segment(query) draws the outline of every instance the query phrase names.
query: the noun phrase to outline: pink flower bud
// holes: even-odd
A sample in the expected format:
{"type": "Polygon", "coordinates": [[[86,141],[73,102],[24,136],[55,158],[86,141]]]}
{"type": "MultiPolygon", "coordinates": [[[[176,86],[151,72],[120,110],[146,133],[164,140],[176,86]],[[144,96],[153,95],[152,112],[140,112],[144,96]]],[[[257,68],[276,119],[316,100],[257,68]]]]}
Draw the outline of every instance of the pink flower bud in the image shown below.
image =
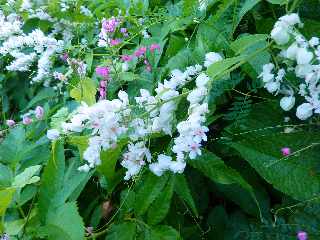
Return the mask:
{"type": "Polygon", "coordinates": [[[106,92],[105,88],[101,88],[99,89],[100,99],[105,99],[106,97],[106,92]]]}
{"type": "Polygon", "coordinates": [[[10,119],[8,120],[6,120],[6,122],[7,126],[12,127],[16,124],[14,120],[10,119]]]}
{"type": "Polygon", "coordinates": [[[299,231],[297,235],[298,240],[307,240],[308,238],[308,237],[307,233],[303,231],[299,231]]]}
{"type": "Polygon", "coordinates": [[[146,47],[142,47],[138,49],[134,54],[136,57],[139,57],[145,54],[146,52],[146,47]]]}
{"type": "Polygon", "coordinates": [[[107,86],[107,81],[100,81],[100,87],[102,88],[106,88],[107,86]]]}
{"type": "Polygon", "coordinates": [[[121,43],[121,39],[111,39],[110,44],[113,46],[119,45],[121,43]]]}
{"type": "Polygon", "coordinates": [[[281,149],[282,154],[283,156],[287,156],[291,154],[291,149],[287,147],[285,147],[281,149]]]}
{"type": "Polygon", "coordinates": [[[121,58],[122,61],[127,62],[131,61],[132,60],[132,56],[127,55],[123,55],[121,58]]]}
{"type": "Polygon", "coordinates": [[[96,67],[96,74],[104,78],[108,78],[109,74],[110,71],[108,67],[96,67]]]}
{"type": "Polygon", "coordinates": [[[69,57],[68,54],[69,53],[64,53],[64,54],[60,56],[60,59],[64,61],[67,61],[69,57]]]}
{"type": "Polygon", "coordinates": [[[23,119],[23,121],[22,121],[24,125],[28,125],[32,123],[32,119],[30,117],[26,116],[24,116],[23,119]]]}
{"type": "Polygon", "coordinates": [[[38,120],[42,119],[44,115],[44,111],[43,107],[39,106],[37,106],[35,110],[35,115],[38,120]]]}
{"type": "Polygon", "coordinates": [[[160,45],[158,44],[151,44],[150,49],[151,52],[153,52],[157,49],[160,50],[160,45]]]}
{"type": "Polygon", "coordinates": [[[150,72],[152,71],[152,69],[151,65],[147,65],[146,68],[147,71],[150,72]]]}

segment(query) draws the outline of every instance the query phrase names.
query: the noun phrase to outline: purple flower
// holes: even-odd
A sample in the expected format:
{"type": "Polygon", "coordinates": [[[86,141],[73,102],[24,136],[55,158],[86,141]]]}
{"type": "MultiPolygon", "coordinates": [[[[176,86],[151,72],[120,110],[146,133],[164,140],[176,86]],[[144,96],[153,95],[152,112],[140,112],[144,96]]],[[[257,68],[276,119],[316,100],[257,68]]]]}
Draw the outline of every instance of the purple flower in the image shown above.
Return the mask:
{"type": "Polygon", "coordinates": [[[150,49],[151,52],[153,52],[157,49],[160,50],[160,45],[158,44],[151,44],[150,49]]]}
{"type": "Polygon", "coordinates": [[[6,120],[6,122],[7,126],[11,127],[15,125],[16,124],[14,120],[10,119],[8,120],[6,120]]]}
{"type": "Polygon", "coordinates": [[[297,234],[297,239],[300,240],[308,240],[308,236],[306,232],[302,231],[299,231],[297,234]]]}
{"type": "Polygon", "coordinates": [[[122,61],[127,62],[131,61],[132,60],[132,56],[126,55],[124,55],[121,57],[122,61]]]}
{"type": "Polygon", "coordinates": [[[282,154],[283,156],[287,156],[291,154],[291,149],[289,147],[285,147],[281,149],[282,154]]]}
{"type": "Polygon", "coordinates": [[[108,78],[110,71],[108,67],[103,67],[99,66],[101,67],[96,67],[96,74],[106,79],[107,78],[108,78]]]}
{"type": "Polygon", "coordinates": [[[134,54],[136,57],[139,57],[145,54],[146,52],[146,47],[142,47],[138,49],[134,54]]]}
{"type": "Polygon", "coordinates": [[[127,33],[127,28],[121,28],[120,31],[122,33],[127,33]]]}
{"type": "Polygon", "coordinates": [[[43,107],[39,106],[37,106],[35,110],[35,116],[38,120],[42,119],[44,115],[44,111],[43,107]]]}
{"type": "Polygon", "coordinates": [[[32,119],[28,116],[23,116],[23,121],[22,121],[24,125],[28,125],[32,123],[32,119]]]}

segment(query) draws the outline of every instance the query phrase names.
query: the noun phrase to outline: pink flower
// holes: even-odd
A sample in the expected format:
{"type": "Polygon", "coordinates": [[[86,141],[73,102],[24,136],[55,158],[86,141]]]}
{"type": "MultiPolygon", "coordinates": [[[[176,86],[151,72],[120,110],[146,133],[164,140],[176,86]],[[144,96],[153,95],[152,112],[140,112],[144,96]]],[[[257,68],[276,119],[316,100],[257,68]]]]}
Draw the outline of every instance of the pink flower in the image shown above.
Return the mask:
{"type": "Polygon", "coordinates": [[[105,99],[106,97],[106,89],[102,87],[99,88],[100,99],[105,99]]]}
{"type": "Polygon", "coordinates": [[[36,118],[40,120],[41,119],[43,118],[44,114],[44,110],[41,106],[37,106],[35,110],[35,114],[36,118]]]}
{"type": "Polygon", "coordinates": [[[127,62],[131,61],[132,60],[132,56],[126,55],[124,55],[121,57],[122,61],[127,62]]]}
{"type": "Polygon", "coordinates": [[[308,238],[308,237],[307,233],[303,231],[299,231],[297,235],[298,240],[307,240],[308,238]]]}
{"type": "Polygon", "coordinates": [[[157,49],[160,50],[160,45],[158,44],[151,44],[150,49],[151,52],[153,52],[157,49]]]}
{"type": "Polygon", "coordinates": [[[136,57],[139,57],[145,54],[146,52],[146,47],[142,47],[138,49],[134,54],[136,57]]]}
{"type": "Polygon", "coordinates": [[[8,120],[6,120],[6,122],[7,126],[12,127],[16,124],[14,120],[10,119],[8,120]]]}
{"type": "Polygon", "coordinates": [[[102,28],[106,30],[106,31],[111,33],[115,32],[116,27],[118,26],[120,22],[115,18],[113,16],[112,18],[107,20],[105,18],[102,22],[102,28]]]}
{"type": "Polygon", "coordinates": [[[22,121],[24,125],[28,125],[32,123],[32,119],[30,117],[26,116],[24,116],[23,119],[23,121],[22,121]]]}
{"type": "Polygon", "coordinates": [[[121,40],[119,39],[111,39],[110,44],[113,46],[119,45],[121,42],[121,40]]]}
{"type": "Polygon", "coordinates": [[[287,156],[291,154],[291,149],[287,147],[285,147],[281,149],[282,154],[283,156],[287,156]]]}
{"type": "Polygon", "coordinates": [[[146,68],[147,71],[150,72],[152,71],[152,69],[151,65],[147,65],[146,68]]]}
{"type": "Polygon", "coordinates": [[[108,67],[104,66],[99,66],[101,67],[96,67],[96,74],[104,78],[108,78],[109,76],[110,71],[108,67]]]}
{"type": "Polygon", "coordinates": [[[65,53],[61,55],[60,58],[62,60],[66,62],[67,61],[69,57],[68,53],[65,53]]]}
{"type": "Polygon", "coordinates": [[[107,87],[107,81],[100,81],[100,87],[105,88],[107,87]]]}

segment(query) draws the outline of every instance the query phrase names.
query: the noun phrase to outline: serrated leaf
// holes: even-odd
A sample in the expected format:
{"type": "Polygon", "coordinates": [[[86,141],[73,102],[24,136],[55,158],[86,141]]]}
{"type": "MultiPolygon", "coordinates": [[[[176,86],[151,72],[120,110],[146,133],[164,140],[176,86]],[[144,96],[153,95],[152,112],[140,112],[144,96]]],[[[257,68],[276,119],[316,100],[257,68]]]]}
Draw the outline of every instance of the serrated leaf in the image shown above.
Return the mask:
{"type": "Polygon", "coordinates": [[[153,228],[151,228],[151,229],[147,235],[148,237],[145,239],[148,240],[181,240],[180,234],[173,228],[171,226],[161,225],[153,228]]]}
{"type": "Polygon", "coordinates": [[[303,132],[296,132],[288,134],[277,133],[264,136],[254,135],[246,136],[245,139],[231,144],[232,147],[239,151],[241,155],[263,178],[277,189],[291,196],[296,199],[301,201],[309,199],[319,195],[320,191],[320,180],[317,173],[317,169],[318,155],[317,146],[312,147],[312,143],[318,143],[320,140],[319,134],[303,132]],[[291,157],[283,159],[281,153],[281,148],[285,146],[290,147],[293,152],[305,148],[307,149],[300,154],[291,156],[291,157]]]}
{"type": "Polygon", "coordinates": [[[83,221],[81,217],[78,212],[78,209],[75,202],[71,202],[65,204],[61,206],[55,211],[50,213],[48,217],[47,225],[49,240],[54,240],[58,239],[63,240],[77,240],[84,239],[84,226],[83,221]]]}
{"type": "Polygon", "coordinates": [[[105,239],[108,240],[133,240],[135,239],[136,231],[136,224],[132,222],[124,222],[126,223],[117,224],[112,226],[110,231],[107,235],[105,239]]]}
{"type": "Polygon", "coordinates": [[[194,216],[198,216],[198,211],[197,211],[195,203],[191,194],[191,192],[189,188],[188,183],[184,175],[182,174],[177,174],[175,177],[175,183],[174,190],[182,200],[186,202],[189,207],[190,207],[192,212],[196,215],[194,216]]]}
{"type": "Polygon", "coordinates": [[[135,207],[135,211],[137,215],[142,215],[147,211],[149,207],[158,196],[159,196],[168,180],[168,175],[166,174],[160,177],[157,176],[151,173],[148,173],[143,179],[143,184],[139,186],[139,187],[136,192],[135,207]]]}
{"type": "Polygon", "coordinates": [[[245,55],[249,55],[259,51],[259,52],[260,53],[253,57],[248,60],[248,64],[243,65],[243,69],[249,74],[252,79],[256,79],[258,75],[262,72],[262,66],[265,64],[269,63],[271,57],[266,48],[268,35],[262,34],[256,34],[254,35],[246,35],[239,38],[235,41],[230,44],[231,48],[235,51],[236,55],[240,55],[241,54],[245,55]]]}
{"type": "Polygon", "coordinates": [[[165,187],[164,187],[162,191],[152,204],[148,210],[147,216],[148,222],[149,224],[154,225],[155,225],[161,222],[166,216],[170,208],[172,195],[173,195],[174,185],[175,184],[174,180],[174,176],[170,176],[168,181],[165,187]]]}

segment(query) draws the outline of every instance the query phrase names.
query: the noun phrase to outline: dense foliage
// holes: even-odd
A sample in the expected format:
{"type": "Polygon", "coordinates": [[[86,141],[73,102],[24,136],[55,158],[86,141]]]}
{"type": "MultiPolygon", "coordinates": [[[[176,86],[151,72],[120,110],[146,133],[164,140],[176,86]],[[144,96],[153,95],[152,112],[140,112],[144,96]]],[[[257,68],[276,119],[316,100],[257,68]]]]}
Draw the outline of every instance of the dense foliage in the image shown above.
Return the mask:
{"type": "Polygon", "coordinates": [[[31,0],[0,0],[0,112],[0,239],[59,239],[68,240],[91,239],[121,240],[146,239],[154,240],[239,239],[300,239],[320,239],[320,181],[319,174],[320,133],[319,129],[320,95],[320,2],[316,0],[31,0]]]}

